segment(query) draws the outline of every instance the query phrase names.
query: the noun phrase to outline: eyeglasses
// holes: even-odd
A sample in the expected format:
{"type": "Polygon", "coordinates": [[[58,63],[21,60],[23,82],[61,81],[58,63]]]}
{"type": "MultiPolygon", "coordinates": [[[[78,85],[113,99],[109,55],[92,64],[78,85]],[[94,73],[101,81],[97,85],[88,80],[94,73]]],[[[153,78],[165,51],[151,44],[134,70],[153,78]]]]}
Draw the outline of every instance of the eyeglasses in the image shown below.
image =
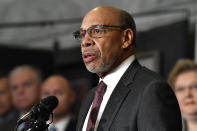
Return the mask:
{"type": "Polygon", "coordinates": [[[188,89],[193,91],[197,91],[197,84],[193,84],[187,87],[182,86],[178,87],[175,87],[175,92],[178,93],[179,91],[179,93],[183,92],[188,89]]]}
{"type": "Polygon", "coordinates": [[[100,38],[104,36],[106,32],[106,30],[115,30],[119,29],[119,31],[121,30],[125,30],[126,28],[122,26],[106,25],[94,25],[90,27],[86,30],[82,30],[82,29],[79,31],[74,32],[73,35],[76,40],[80,41],[85,37],[86,31],[90,37],[93,38],[100,38]]]}

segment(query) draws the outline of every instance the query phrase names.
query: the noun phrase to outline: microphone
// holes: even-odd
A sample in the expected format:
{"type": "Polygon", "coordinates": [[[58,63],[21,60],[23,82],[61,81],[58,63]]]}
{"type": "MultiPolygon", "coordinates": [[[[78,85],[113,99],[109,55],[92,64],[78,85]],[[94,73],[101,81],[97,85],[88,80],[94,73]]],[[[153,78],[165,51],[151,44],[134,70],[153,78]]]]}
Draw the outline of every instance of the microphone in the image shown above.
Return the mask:
{"type": "Polygon", "coordinates": [[[41,117],[44,116],[46,117],[46,121],[50,118],[48,118],[49,116],[52,112],[55,107],[56,109],[56,107],[58,104],[58,99],[54,96],[49,96],[45,98],[40,101],[40,103],[32,107],[29,112],[24,115],[17,121],[17,125],[19,125],[24,122],[33,118],[35,119],[36,117],[36,119],[41,116],[41,117]]]}

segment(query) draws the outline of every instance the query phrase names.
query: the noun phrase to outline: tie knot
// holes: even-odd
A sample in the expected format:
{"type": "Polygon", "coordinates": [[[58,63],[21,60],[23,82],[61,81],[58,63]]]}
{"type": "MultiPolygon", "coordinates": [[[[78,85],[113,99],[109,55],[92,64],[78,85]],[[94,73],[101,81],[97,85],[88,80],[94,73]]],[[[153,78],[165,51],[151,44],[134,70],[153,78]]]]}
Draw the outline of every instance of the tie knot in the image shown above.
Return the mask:
{"type": "Polygon", "coordinates": [[[107,85],[102,81],[100,81],[99,85],[98,83],[97,91],[99,94],[102,93],[100,94],[104,93],[107,87],[107,85]]]}

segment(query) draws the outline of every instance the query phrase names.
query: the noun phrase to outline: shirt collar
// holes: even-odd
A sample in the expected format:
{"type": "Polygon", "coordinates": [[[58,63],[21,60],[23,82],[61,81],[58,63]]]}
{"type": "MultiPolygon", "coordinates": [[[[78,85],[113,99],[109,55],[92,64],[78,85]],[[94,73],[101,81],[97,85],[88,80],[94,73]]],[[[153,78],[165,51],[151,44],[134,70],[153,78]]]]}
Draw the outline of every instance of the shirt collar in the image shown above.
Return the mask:
{"type": "Polygon", "coordinates": [[[69,114],[68,116],[61,120],[55,123],[52,123],[52,125],[56,127],[57,131],[64,131],[65,127],[67,127],[68,124],[71,116],[69,114]]]}
{"type": "Polygon", "coordinates": [[[107,85],[108,86],[112,85],[110,86],[115,87],[118,82],[131,63],[135,60],[135,55],[132,55],[125,60],[114,70],[110,73],[103,78],[105,79],[101,79],[101,77],[99,81],[103,80],[107,85]]]}

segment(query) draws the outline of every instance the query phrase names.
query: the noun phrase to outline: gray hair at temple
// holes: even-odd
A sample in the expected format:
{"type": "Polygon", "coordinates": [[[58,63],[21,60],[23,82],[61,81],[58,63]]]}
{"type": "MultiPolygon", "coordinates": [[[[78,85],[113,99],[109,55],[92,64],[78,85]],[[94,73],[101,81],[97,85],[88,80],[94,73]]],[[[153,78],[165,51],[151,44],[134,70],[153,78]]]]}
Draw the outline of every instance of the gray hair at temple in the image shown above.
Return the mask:
{"type": "Polygon", "coordinates": [[[127,12],[123,10],[122,9],[119,17],[119,20],[120,26],[127,28],[128,28],[132,29],[133,33],[133,40],[131,45],[137,46],[136,45],[136,25],[134,20],[132,16],[132,15],[127,12]]]}
{"type": "Polygon", "coordinates": [[[12,75],[16,73],[24,70],[28,70],[33,72],[35,80],[40,84],[42,81],[42,75],[41,71],[37,68],[31,65],[21,65],[16,67],[12,70],[11,70],[8,76],[9,80],[12,76],[12,75]]]}

